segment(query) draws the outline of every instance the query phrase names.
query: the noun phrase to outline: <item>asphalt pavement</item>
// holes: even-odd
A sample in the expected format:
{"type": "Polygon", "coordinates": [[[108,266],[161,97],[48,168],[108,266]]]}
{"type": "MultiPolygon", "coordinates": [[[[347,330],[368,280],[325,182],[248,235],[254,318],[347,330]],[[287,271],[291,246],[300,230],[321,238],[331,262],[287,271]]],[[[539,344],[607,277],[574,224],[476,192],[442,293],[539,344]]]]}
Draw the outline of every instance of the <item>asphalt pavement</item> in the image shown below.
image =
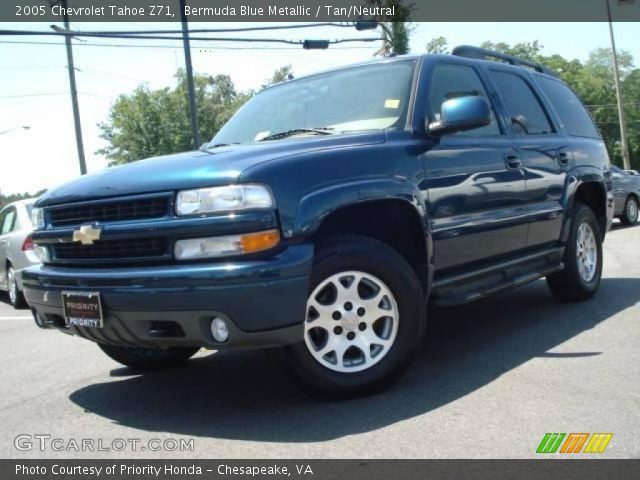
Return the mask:
{"type": "Polygon", "coordinates": [[[640,458],[640,226],[627,228],[616,226],[605,242],[605,269],[600,291],[592,301],[576,304],[555,303],[543,280],[468,306],[430,311],[429,337],[410,371],[391,390],[372,397],[341,402],[321,402],[309,398],[287,382],[276,365],[266,360],[262,351],[201,353],[185,367],[142,375],[114,363],[89,341],[35,328],[28,310],[14,311],[6,302],[6,296],[0,296],[0,458],[153,458],[535,458],[535,450],[546,432],[609,432],[614,434],[602,458],[640,458]],[[181,439],[188,450],[191,439],[193,451],[172,450],[181,439]],[[82,452],[82,439],[99,442],[82,452]],[[39,450],[40,433],[48,450],[39,450]],[[150,445],[166,448],[155,452],[150,445]],[[119,452],[123,440],[129,446],[119,452]]]}

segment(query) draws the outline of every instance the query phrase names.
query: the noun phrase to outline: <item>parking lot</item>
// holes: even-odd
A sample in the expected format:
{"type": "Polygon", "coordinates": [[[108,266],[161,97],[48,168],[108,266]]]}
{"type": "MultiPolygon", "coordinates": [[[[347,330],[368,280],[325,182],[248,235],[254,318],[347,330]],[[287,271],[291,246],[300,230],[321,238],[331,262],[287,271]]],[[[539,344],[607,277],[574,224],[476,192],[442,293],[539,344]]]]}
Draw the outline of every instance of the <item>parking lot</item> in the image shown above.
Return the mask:
{"type": "Polygon", "coordinates": [[[7,458],[62,457],[88,458],[177,457],[220,458],[497,458],[532,457],[545,432],[612,432],[614,436],[603,458],[640,458],[640,227],[615,227],[605,242],[605,270],[600,291],[594,300],[580,304],[558,304],[551,297],[543,281],[464,307],[430,311],[429,337],[412,369],[390,390],[374,397],[333,403],[315,401],[294,389],[262,352],[201,353],[185,367],[142,376],[111,361],[90,342],[35,328],[28,310],[14,311],[0,298],[0,354],[2,359],[0,409],[0,456],[7,458]],[[108,445],[115,439],[194,439],[194,451],[161,453],[141,450],[124,452],[18,451],[13,439],[20,434],[46,434],[67,440],[89,438],[104,439],[108,445]]]}

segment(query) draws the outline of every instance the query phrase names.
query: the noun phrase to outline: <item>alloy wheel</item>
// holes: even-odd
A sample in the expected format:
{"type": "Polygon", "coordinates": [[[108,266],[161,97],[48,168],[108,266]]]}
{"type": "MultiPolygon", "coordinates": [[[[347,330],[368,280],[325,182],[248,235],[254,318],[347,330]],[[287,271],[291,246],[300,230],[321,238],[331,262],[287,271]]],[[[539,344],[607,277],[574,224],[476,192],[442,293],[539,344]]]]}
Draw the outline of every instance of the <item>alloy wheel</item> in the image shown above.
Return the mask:
{"type": "Polygon", "coordinates": [[[631,199],[627,201],[627,217],[631,223],[636,223],[636,222],[638,218],[638,205],[635,200],[631,199]]]}
{"type": "Polygon", "coordinates": [[[9,267],[7,274],[8,291],[10,300],[13,305],[17,302],[18,295],[17,286],[14,269],[11,267],[9,267]]]}
{"type": "Polygon", "coordinates": [[[591,282],[595,276],[598,259],[598,252],[597,248],[596,237],[591,226],[585,222],[578,227],[577,236],[577,253],[578,269],[580,276],[584,282],[591,282]]]}
{"type": "Polygon", "coordinates": [[[316,361],[325,367],[336,372],[348,373],[366,370],[382,360],[392,348],[398,329],[399,313],[397,303],[391,291],[379,278],[367,273],[356,271],[345,271],[331,276],[319,284],[310,295],[307,304],[307,315],[304,331],[304,339],[308,350],[316,361]]]}

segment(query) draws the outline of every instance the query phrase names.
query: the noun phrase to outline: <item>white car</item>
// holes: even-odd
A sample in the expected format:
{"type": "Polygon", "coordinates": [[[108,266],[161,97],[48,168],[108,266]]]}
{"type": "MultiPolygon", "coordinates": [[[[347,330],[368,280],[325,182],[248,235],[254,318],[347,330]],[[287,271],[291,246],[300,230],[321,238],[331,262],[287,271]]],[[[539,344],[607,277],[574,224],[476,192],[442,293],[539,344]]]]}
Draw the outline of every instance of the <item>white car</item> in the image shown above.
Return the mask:
{"type": "Polygon", "coordinates": [[[36,199],[28,199],[10,203],[0,211],[0,290],[7,291],[10,303],[16,308],[24,308],[26,304],[22,291],[22,270],[26,267],[40,263],[39,259],[35,253],[31,233],[33,229],[30,218],[32,207],[36,199]]]}

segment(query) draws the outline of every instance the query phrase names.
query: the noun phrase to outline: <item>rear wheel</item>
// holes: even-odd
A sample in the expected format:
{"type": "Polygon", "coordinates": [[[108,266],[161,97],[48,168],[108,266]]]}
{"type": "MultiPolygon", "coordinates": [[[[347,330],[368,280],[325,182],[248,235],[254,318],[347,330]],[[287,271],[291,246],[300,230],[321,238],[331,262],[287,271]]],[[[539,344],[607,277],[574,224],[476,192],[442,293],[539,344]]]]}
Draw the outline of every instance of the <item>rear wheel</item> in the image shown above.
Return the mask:
{"type": "Polygon", "coordinates": [[[17,309],[24,308],[27,304],[23,292],[20,291],[18,287],[15,270],[10,264],[7,270],[6,278],[9,300],[12,306],[17,309]]]}
{"type": "Polygon", "coordinates": [[[184,362],[193,356],[200,348],[190,348],[178,347],[166,349],[140,348],[134,347],[124,347],[105,344],[98,344],[102,351],[112,359],[119,363],[137,370],[153,370],[173,367],[184,362]]]}
{"type": "Polygon", "coordinates": [[[596,218],[592,210],[585,204],[577,203],[569,237],[564,256],[565,269],[547,277],[547,281],[551,291],[555,298],[561,301],[568,302],[587,300],[595,294],[600,284],[603,263],[602,248],[602,239],[600,229],[596,218]]]}
{"type": "Polygon", "coordinates": [[[625,209],[623,215],[621,216],[621,220],[624,225],[633,225],[637,223],[639,215],[639,209],[638,200],[634,197],[630,196],[627,200],[625,204],[625,209]]]}
{"type": "Polygon", "coordinates": [[[413,269],[395,250],[374,239],[353,235],[339,235],[320,245],[316,251],[304,326],[304,340],[283,350],[287,369],[302,386],[316,394],[327,397],[340,397],[361,395],[382,389],[398,378],[405,369],[420,343],[424,330],[425,296],[413,269]]]}

